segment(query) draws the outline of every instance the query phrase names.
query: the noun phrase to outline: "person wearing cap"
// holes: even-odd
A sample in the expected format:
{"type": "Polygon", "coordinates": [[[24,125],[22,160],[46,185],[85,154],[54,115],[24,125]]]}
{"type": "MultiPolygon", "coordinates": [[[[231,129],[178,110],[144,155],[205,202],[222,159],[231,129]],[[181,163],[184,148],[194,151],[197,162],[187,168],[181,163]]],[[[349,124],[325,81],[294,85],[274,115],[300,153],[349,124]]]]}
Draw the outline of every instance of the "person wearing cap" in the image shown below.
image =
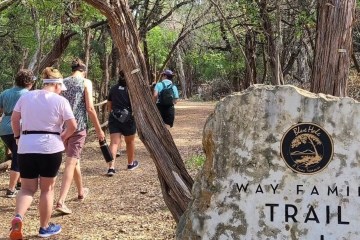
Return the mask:
{"type": "Polygon", "coordinates": [[[171,127],[173,126],[175,115],[175,111],[174,104],[176,104],[179,97],[179,95],[177,87],[173,84],[172,79],[173,81],[174,73],[170,70],[165,70],[161,75],[161,81],[156,84],[154,89],[153,96],[153,97],[156,102],[157,107],[165,124],[171,127]],[[169,88],[171,86],[174,95],[173,104],[168,106],[161,105],[159,99],[159,97],[161,93],[165,88],[169,88]]]}
{"type": "Polygon", "coordinates": [[[5,145],[11,152],[12,156],[12,160],[10,170],[10,176],[8,188],[6,191],[6,197],[11,198],[15,198],[19,188],[20,182],[20,176],[18,163],[17,156],[17,146],[11,126],[11,116],[15,105],[18,100],[21,96],[29,91],[32,87],[35,81],[35,79],[32,71],[28,69],[22,69],[16,74],[15,79],[15,86],[2,92],[0,95],[0,115],[3,114],[3,117],[0,122],[0,136],[5,145]]]}
{"type": "Polygon", "coordinates": [[[53,206],[55,181],[62,161],[62,153],[64,150],[64,142],[66,142],[76,129],[77,124],[69,102],[64,97],[60,96],[61,91],[66,90],[60,72],[54,68],[48,67],[42,72],[43,84],[42,90],[33,90],[21,96],[15,105],[11,119],[11,123],[15,138],[18,144],[18,159],[22,184],[16,200],[16,214],[11,223],[10,240],[23,239],[22,229],[24,216],[31,204],[38,187],[40,188],[39,206],[38,207],[40,215],[40,226],[38,235],[41,237],[48,237],[57,234],[61,232],[61,226],[56,224],[49,223],[53,206]]]}
{"type": "Polygon", "coordinates": [[[105,139],[105,135],[102,129],[95,110],[93,101],[92,82],[86,78],[87,68],[83,61],[77,58],[71,64],[72,73],[71,76],[64,79],[64,82],[68,89],[63,94],[64,97],[69,100],[71,106],[75,116],[78,125],[76,131],[65,144],[65,151],[66,155],[65,168],[62,178],[62,182],[59,197],[57,201],[55,210],[64,214],[70,214],[73,212],[65,205],[65,201],[73,179],[74,179],[78,193],[78,200],[81,201],[89,194],[89,188],[84,188],[82,178],[80,167],[80,156],[84,145],[87,132],[87,117],[88,115],[95,129],[96,135],[101,142],[105,139]]]}

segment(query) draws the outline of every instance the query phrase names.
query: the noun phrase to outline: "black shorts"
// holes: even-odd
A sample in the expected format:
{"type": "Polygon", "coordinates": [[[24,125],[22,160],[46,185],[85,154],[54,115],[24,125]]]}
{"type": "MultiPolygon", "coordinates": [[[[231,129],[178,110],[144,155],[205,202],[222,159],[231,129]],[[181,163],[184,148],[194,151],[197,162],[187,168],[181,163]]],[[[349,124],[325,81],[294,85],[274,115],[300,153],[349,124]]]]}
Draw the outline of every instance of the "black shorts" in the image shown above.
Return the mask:
{"type": "Polygon", "coordinates": [[[174,120],[175,114],[175,110],[174,106],[164,106],[157,104],[157,107],[165,124],[170,125],[168,126],[173,127],[174,120]]]}
{"type": "Polygon", "coordinates": [[[47,154],[32,153],[24,154],[18,154],[18,159],[20,170],[20,174],[21,178],[34,179],[39,177],[45,177],[52,178],[57,176],[59,168],[61,164],[62,160],[62,152],[57,152],[59,153],[47,154]]]}
{"type": "Polygon", "coordinates": [[[125,136],[130,136],[135,134],[136,132],[136,126],[134,118],[132,117],[126,122],[125,123],[121,123],[112,116],[112,114],[110,114],[109,117],[109,124],[108,122],[109,130],[110,134],[117,133],[119,133],[125,136]]]}
{"type": "Polygon", "coordinates": [[[5,144],[11,151],[12,155],[11,166],[10,170],[12,170],[18,172],[19,172],[18,158],[17,153],[18,148],[17,147],[16,141],[14,138],[14,134],[9,134],[11,135],[5,135],[1,136],[1,138],[5,144]]]}

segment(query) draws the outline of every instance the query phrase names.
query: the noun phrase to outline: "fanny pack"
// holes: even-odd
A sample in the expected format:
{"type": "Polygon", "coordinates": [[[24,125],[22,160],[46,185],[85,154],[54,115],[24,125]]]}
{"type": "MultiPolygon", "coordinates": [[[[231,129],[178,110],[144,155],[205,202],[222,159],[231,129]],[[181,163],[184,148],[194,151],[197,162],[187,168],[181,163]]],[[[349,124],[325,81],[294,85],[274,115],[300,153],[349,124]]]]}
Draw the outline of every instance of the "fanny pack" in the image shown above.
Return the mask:
{"type": "Polygon", "coordinates": [[[131,114],[130,110],[129,112],[126,108],[124,109],[115,109],[111,111],[112,116],[118,121],[121,123],[124,123],[130,120],[131,114]]]}

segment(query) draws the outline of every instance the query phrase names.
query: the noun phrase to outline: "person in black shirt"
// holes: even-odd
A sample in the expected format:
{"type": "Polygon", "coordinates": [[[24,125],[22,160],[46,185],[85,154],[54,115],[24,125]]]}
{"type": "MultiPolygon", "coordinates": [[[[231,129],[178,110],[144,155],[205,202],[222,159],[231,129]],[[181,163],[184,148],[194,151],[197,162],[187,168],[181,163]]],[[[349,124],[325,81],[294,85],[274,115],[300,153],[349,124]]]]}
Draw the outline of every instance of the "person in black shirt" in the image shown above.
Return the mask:
{"type": "Polygon", "coordinates": [[[121,139],[121,135],[123,135],[125,139],[126,146],[126,150],[128,161],[127,170],[133,170],[138,167],[139,163],[135,159],[135,140],[136,126],[132,112],[131,104],[127,87],[124,73],[120,70],[118,83],[110,89],[107,105],[109,113],[110,111],[108,125],[109,123],[110,141],[110,149],[113,155],[114,160],[108,163],[108,170],[107,175],[112,176],[116,173],[115,168],[115,161],[116,155],[121,139]]]}

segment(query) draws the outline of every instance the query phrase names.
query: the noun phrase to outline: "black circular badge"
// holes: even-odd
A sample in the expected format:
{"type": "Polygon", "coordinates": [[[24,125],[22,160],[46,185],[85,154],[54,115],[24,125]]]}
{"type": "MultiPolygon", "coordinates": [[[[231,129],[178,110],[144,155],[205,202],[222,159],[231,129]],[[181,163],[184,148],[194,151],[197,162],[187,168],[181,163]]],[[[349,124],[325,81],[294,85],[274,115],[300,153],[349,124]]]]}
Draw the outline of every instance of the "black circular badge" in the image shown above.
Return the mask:
{"type": "Polygon", "coordinates": [[[318,125],[311,123],[298,123],[300,124],[293,125],[284,135],[281,141],[281,155],[287,166],[294,171],[303,174],[314,174],[323,170],[330,162],[333,156],[333,143],[331,138],[327,132],[318,125]]]}

